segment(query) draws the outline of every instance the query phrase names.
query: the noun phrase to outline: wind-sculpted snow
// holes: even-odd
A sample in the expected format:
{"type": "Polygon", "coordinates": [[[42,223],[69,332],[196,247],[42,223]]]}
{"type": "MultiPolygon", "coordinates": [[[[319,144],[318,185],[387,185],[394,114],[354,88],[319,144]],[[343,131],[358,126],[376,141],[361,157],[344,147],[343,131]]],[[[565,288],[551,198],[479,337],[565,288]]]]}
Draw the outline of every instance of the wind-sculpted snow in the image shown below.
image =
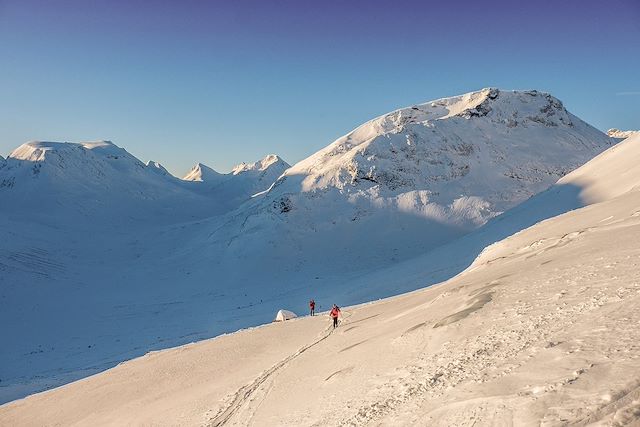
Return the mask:
{"type": "Polygon", "coordinates": [[[189,182],[172,176],[157,163],[144,164],[123,149],[107,142],[73,144],[36,142],[20,146],[0,167],[0,306],[1,339],[7,350],[0,353],[0,402],[82,377],[146,352],[270,321],[280,307],[303,313],[309,298],[316,298],[319,312],[334,302],[341,304],[357,303],[414,289],[449,277],[467,267],[483,247],[530,221],[538,221],[575,204],[570,202],[501,227],[493,225],[483,237],[458,246],[453,242],[471,232],[481,233],[486,222],[499,223],[496,215],[552,185],[557,179],[608,147],[614,141],[566,111],[557,99],[539,92],[509,92],[490,89],[402,109],[370,121],[292,167],[273,154],[255,163],[241,164],[225,175],[198,163],[189,182]],[[429,258],[428,264],[415,263],[411,274],[397,276],[407,261],[429,258]],[[381,274],[386,280],[370,280],[372,274],[381,274]]]}

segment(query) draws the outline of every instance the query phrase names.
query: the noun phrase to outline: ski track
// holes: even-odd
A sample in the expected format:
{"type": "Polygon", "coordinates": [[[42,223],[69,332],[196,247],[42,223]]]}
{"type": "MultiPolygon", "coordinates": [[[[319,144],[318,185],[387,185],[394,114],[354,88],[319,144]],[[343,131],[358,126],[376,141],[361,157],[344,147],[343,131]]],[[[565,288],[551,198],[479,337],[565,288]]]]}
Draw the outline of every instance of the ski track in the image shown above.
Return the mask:
{"type": "MultiPolygon", "coordinates": [[[[226,408],[222,410],[213,418],[207,423],[207,427],[218,427],[227,424],[231,419],[235,415],[244,407],[250,405],[256,398],[254,397],[262,386],[269,380],[273,379],[274,376],[291,362],[309,349],[317,345],[329,337],[336,328],[329,326],[320,338],[296,351],[295,353],[282,360],[264,372],[249,384],[242,387],[236,392],[232,401],[226,408]]],[[[262,397],[253,410],[249,409],[250,413],[246,418],[246,425],[249,425],[252,418],[258,408],[269,392],[271,385],[263,393],[262,397]]],[[[350,314],[345,314],[345,317],[350,317],[350,314]]],[[[340,324],[344,323],[341,320],[340,324]]]]}

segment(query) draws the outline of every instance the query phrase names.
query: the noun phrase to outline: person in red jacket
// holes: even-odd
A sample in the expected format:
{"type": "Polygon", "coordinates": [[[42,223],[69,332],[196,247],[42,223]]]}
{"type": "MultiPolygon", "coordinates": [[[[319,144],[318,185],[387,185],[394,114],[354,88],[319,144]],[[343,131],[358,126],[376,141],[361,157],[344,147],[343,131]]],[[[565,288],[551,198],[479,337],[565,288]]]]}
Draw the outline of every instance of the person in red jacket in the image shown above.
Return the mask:
{"type": "Polygon", "coordinates": [[[338,318],[341,312],[339,307],[338,306],[334,304],[332,309],[330,312],[330,316],[332,317],[333,321],[333,326],[335,329],[338,325],[338,318]]]}
{"type": "Polygon", "coordinates": [[[314,316],[315,308],[315,302],[312,298],[309,303],[310,313],[311,316],[314,316]]]}

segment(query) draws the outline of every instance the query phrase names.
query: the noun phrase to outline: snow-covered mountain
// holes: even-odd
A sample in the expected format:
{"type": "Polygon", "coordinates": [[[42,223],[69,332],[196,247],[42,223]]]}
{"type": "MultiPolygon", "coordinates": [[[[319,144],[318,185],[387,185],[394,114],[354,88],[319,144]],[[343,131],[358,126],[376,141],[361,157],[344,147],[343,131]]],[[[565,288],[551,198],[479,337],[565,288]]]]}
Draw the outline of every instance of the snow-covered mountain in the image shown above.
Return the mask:
{"type": "MultiPolygon", "coordinates": [[[[373,272],[431,252],[476,229],[495,216],[554,183],[561,176],[590,159],[615,141],[567,112],[556,98],[536,91],[516,92],[487,89],[406,108],[373,119],[293,167],[272,154],[253,164],[241,164],[225,175],[199,164],[186,182],[169,175],[156,163],[145,164],[112,143],[27,143],[12,153],[0,169],[0,323],[5,324],[0,340],[11,345],[0,356],[0,400],[6,400],[77,378],[146,351],[214,335],[270,320],[281,305],[302,312],[309,297],[355,303],[390,295],[404,289],[395,277],[374,285],[365,279],[373,272]]],[[[456,259],[449,257],[440,266],[442,273],[456,259]]]]}
{"type": "Polygon", "coordinates": [[[44,211],[48,220],[54,220],[70,216],[79,216],[90,220],[107,216],[111,221],[130,220],[170,218],[172,222],[217,215],[248,200],[253,193],[267,189],[273,181],[286,167],[283,161],[277,164],[266,164],[260,174],[246,174],[232,183],[228,178],[235,177],[236,173],[221,174],[199,163],[192,170],[183,180],[175,178],[159,163],[150,161],[145,164],[122,148],[109,141],[71,143],[32,141],[19,146],[7,158],[0,161],[0,181],[5,191],[1,193],[5,202],[4,211],[12,210],[18,213],[42,217],[44,211]],[[208,188],[225,183],[225,194],[212,194],[190,181],[205,182],[208,188]]]}
{"type": "Polygon", "coordinates": [[[207,166],[200,163],[196,164],[182,180],[191,181],[199,185],[191,187],[208,196],[215,199],[224,206],[226,211],[234,209],[257,193],[265,191],[290,165],[276,155],[271,154],[258,161],[251,163],[242,163],[235,166],[230,173],[226,174],[219,173],[207,166]]]}
{"type": "MultiPolygon", "coordinates": [[[[555,185],[454,243],[449,258],[466,255],[470,239],[486,239],[486,234],[500,233],[501,223],[524,224],[543,212],[564,213],[526,228],[487,248],[465,272],[439,285],[384,300],[343,308],[339,327],[334,330],[326,313],[240,331],[212,339],[145,355],[87,379],[0,407],[0,425],[138,424],[143,425],[280,425],[284,426],[387,425],[472,426],[519,425],[565,425],[636,426],[639,419],[640,325],[640,246],[640,134],[616,145],[558,181],[555,185]]],[[[375,288],[386,287],[389,280],[420,282],[430,264],[428,255],[370,274],[367,281],[375,288]]]]}
{"type": "Polygon", "coordinates": [[[287,169],[268,191],[249,204],[210,225],[205,238],[198,236],[191,243],[226,267],[241,262],[247,277],[266,276],[281,284],[292,273],[313,270],[312,274],[299,276],[297,282],[306,282],[329,274],[342,275],[390,264],[429,250],[461,236],[554,183],[559,178],[610,146],[613,140],[568,112],[555,97],[535,91],[484,90],[401,109],[369,121],[318,152],[287,169]],[[257,264],[240,260],[261,259],[257,264]],[[292,260],[292,248],[298,255],[292,260]]]}
{"type": "Polygon", "coordinates": [[[213,185],[217,184],[225,179],[224,175],[219,173],[213,169],[201,163],[198,163],[192,167],[192,168],[183,178],[183,180],[187,181],[206,182],[213,185]]]}
{"type": "Polygon", "coordinates": [[[157,220],[168,217],[173,218],[179,211],[180,203],[201,206],[203,216],[206,211],[207,200],[185,188],[177,180],[165,179],[170,176],[165,169],[153,162],[146,165],[123,149],[108,141],[69,143],[34,141],[21,145],[8,156],[5,166],[0,171],[0,182],[4,183],[0,191],[3,202],[2,213],[12,212],[41,222],[63,224],[71,232],[74,227],[69,218],[79,221],[85,220],[98,225],[108,218],[110,223],[146,218],[152,211],[157,220]]]}
{"type": "Polygon", "coordinates": [[[161,164],[157,162],[151,160],[146,163],[146,167],[162,175],[167,177],[172,176],[165,167],[161,164]]]}
{"type": "Polygon", "coordinates": [[[224,182],[236,179],[240,177],[246,180],[250,179],[259,182],[254,187],[264,190],[263,185],[267,184],[267,188],[272,183],[287,169],[291,166],[275,154],[271,154],[258,161],[251,163],[244,162],[233,167],[229,174],[222,174],[207,166],[198,162],[182,180],[189,181],[204,182],[209,187],[214,187],[224,182]]]}
{"type": "Polygon", "coordinates": [[[276,183],[272,191],[279,194],[314,193],[336,189],[347,194],[355,206],[361,198],[377,206],[383,206],[449,223],[471,226],[478,225],[545,188],[611,144],[610,140],[599,131],[567,112],[560,101],[548,94],[532,91],[501,91],[494,88],[397,110],[368,122],[288,170],[276,183]]]}

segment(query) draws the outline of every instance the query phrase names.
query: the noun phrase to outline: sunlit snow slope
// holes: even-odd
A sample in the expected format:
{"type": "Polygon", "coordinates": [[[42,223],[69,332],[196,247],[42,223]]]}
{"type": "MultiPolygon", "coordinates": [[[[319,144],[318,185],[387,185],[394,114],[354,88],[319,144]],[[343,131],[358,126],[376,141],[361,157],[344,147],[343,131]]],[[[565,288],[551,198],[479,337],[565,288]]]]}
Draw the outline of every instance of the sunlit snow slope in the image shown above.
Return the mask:
{"type": "MultiPolygon", "coordinates": [[[[315,297],[321,310],[334,301],[344,304],[371,300],[442,280],[468,266],[478,252],[505,234],[486,233],[461,253],[451,242],[503,217],[497,215],[554,183],[560,177],[608,147],[615,141],[567,112],[558,99],[536,91],[518,92],[489,89],[402,109],[374,119],[290,168],[273,154],[258,162],[240,165],[227,175],[199,165],[183,180],[173,177],[154,161],[145,164],[110,142],[79,143],[28,142],[0,161],[0,316],[3,350],[0,354],[0,401],[6,401],[104,369],[149,350],[167,347],[270,321],[280,307],[304,313],[308,299],[315,297]],[[429,269],[416,270],[400,282],[368,280],[380,268],[390,274],[418,257],[430,257],[429,269]]],[[[557,209],[531,217],[531,222],[559,213],[557,209]]],[[[501,233],[523,225],[514,222],[501,233]]]]}
{"type": "MultiPolygon", "coordinates": [[[[554,210],[570,189],[576,189],[571,211],[538,223],[488,247],[469,269],[440,285],[368,304],[343,308],[340,326],[334,331],[326,314],[272,324],[164,351],[151,353],[92,377],[0,407],[0,423],[10,425],[76,424],[83,425],[122,424],[234,426],[259,425],[304,426],[428,425],[433,426],[556,425],[635,426],[640,420],[640,271],[640,135],[629,138],[561,179],[556,185],[509,212],[503,221],[526,224],[532,211],[554,210]]],[[[372,283],[388,280],[388,275],[382,271],[369,277],[372,283]]],[[[414,272],[396,267],[397,277],[414,272]]]]}

